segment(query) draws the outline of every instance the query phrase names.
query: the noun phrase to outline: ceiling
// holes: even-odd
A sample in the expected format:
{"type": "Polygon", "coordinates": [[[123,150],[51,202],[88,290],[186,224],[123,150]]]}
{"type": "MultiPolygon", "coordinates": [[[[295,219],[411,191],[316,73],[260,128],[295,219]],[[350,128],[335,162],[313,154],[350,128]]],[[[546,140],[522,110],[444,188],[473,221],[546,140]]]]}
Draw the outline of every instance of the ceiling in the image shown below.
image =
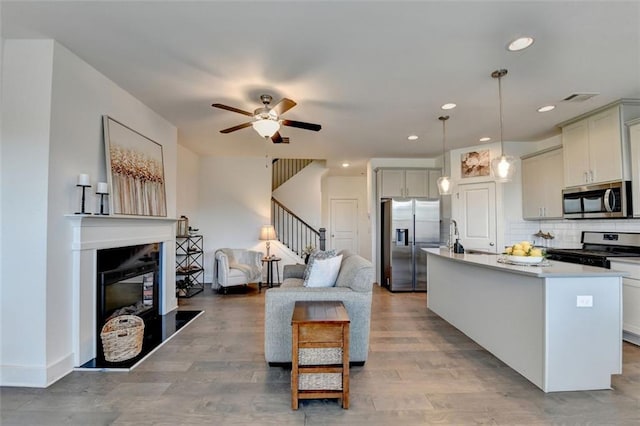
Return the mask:
{"type": "Polygon", "coordinates": [[[3,38],[53,38],[178,127],[179,143],[200,154],[226,156],[262,156],[327,159],[331,167],[348,160],[359,170],[369,157],[435,157],[442,153],[441,105],[449,101],[457,104],[447,124],[447,148],[473,147],[483,135],[499,141],[498,84],[489,74],[499,68],[509,69],[502,82],[504,106],[504,140],[509,141],[535,141],[557,133],[556,124],[620,98],[640,98],[640,1],[495,2],[479,1],[379,2],[163,1],[127,2],[99,1],[3,1],[1,6],[3,38]],[[212,103],[222,103],[251,111],[260,106],[259,96],[264,93],[295,100],[299,104],[283,116],[289,119],[322,124],[320,133],[286,127],[280,133],[291,138],[290,145],[267,143],[250,128],[224,135],[219,130],[247,121],[245,116],[210,107],[212,103]],[[536,43],[522,52],[507,52],[506,43],[521,35],[532,35],[536,43]],[[561,101],[572,93],[596,92],[600,94],[584,102],[561,101]],[[556,104],[554,112],[536,113],[538,106],[556,104]],[[421,137],[416,141],[406,140],[411,133],[421,137]]]}

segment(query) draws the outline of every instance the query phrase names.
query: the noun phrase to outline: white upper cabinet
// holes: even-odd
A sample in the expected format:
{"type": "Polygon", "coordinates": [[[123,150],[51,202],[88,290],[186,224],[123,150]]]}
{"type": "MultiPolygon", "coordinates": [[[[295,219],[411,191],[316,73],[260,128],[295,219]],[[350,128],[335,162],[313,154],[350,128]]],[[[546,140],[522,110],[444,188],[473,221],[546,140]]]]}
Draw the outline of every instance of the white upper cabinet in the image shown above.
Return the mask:
{"type": "Polygon", "coordinates": [[[413,197],[438,198],[439,194],[437,188],[437,179],[440,175],[440,169],[382,169],[381,174],[380,197],[413,197]]]}
{"type": "Polygon", "coordinates": [[[428,170],[405,170],[405,197],[426,197],[429,195],[428,190],[429,186],[428,179],[428,170]]]}
{"type": "Polygon", "coordinates": [[[564,153],[564,186],[569,187],[630,179],[628,134],[625,130],[624,125],[625,120],[640,112],[638,101],[624,100],[610,107],[602,109],[590,115],[586,115],[576,121],[572,120],[562,125],[562,133],[564,153]]]}
{"type": "Polygon", "coordinates": [[[521,164],[522,174],[523,218],[530,220],[553,219],[562,218],[563,161],[563,151],[561,147],[524,157],[521,164]]]}
{"type": "Polygon", "coordinates": [[[632,175],[631,179],[632,185],[633,214],[634,217],[640,217],[640,202],[634,200],[640,200],[640,118],[630,123],[629,128],[631,151],[631,171],[632,175]]]}

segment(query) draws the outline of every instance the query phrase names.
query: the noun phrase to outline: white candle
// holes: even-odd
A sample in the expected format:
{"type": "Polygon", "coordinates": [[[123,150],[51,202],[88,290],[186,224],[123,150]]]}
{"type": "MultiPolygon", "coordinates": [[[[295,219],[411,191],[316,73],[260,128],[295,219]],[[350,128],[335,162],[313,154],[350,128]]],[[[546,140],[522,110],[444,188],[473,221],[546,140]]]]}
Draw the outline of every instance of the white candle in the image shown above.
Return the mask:
{"type": "Polygon", "coordinates": [[[78,178],[78,185],[86,186],[90,186],[90,178],[88,174],[80,174],[78,178]]]}
{"type": "Polygon", "coordinates": [[[108,192],[108,186],[106,182],[98,182],[97,187],[97,191],[95,191],[99,194],[107,194],[108,192]]]}

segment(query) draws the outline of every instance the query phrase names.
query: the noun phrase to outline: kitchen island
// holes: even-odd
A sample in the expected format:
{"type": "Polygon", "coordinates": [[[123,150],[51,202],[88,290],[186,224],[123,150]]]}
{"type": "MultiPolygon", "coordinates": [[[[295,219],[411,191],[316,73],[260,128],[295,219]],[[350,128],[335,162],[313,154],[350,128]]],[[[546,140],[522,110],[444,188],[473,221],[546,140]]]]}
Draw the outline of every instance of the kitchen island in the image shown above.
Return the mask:
{"type": "Polygon", "coordinates": [[[455,254],[446,249],[424,249],[427,253],[427,307],[457,328],[545,392],[610,389],[612,374],[620,374],[622,366],[622,277],[627,273],[606,269],[548,260],[548,266],[524,266],[501,263],[499,256],[483,254],[455,254]]]}

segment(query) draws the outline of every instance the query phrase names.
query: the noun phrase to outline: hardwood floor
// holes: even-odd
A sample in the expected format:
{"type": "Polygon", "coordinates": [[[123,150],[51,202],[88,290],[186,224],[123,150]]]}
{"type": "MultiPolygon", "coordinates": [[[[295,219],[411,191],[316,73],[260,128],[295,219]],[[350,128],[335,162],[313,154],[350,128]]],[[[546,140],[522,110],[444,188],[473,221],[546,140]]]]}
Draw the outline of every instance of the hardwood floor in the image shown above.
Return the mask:
{"type": "Polygon", "coordinates": [[[290,408],[290,370],[266,366],[263,353],[264,295],[252,287],[246,292],[223,296],[209,290],[191,299],[182,299],[180,309],[205,309],[205,313],[144,362],[131,373],[73,372],[47,389],[1,388],[1,425],[9,425],[305,425],[410,425],[437,424],[545,425],[552,424],[640,425],[640,347],[625,343],[623,375],[613,377],[613,390],[581,392],[544,393],[434,314],[426,310],[426,294],[393,294],[375,287],[369,359],[365,366],[351,368],[350,408],[344,411],[335,400],[301,401],[298,412],[290,408]]]}

